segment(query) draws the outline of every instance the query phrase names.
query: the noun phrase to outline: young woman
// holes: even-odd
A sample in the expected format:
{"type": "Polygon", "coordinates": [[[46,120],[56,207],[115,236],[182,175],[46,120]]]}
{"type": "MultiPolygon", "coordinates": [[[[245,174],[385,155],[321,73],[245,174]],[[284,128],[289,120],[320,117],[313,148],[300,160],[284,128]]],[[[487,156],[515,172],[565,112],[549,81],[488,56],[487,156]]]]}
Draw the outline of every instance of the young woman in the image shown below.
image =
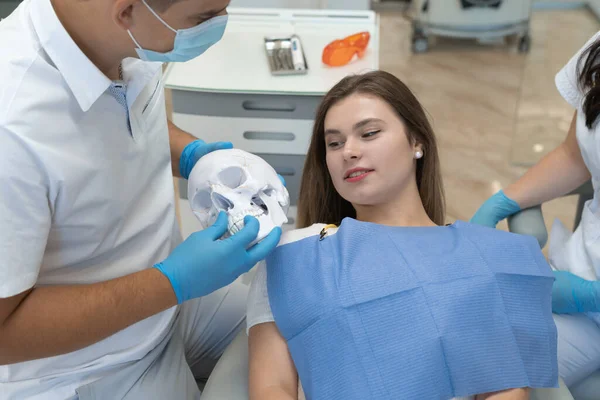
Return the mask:
{"type": "Polygon", "coordinates": [[[435,137],[421,105],[406,86],[391,74],[379,71],[343,79],[325,97],[318,111],[302,180],[298,217],[299,229],[286,234],[275,251],[258,269],[249,294],[247,316],[249,334],[251,399],[296,399],[299,380],[308,399],[443,399],[476,395],[478,399],[526,399],[531,388],[557,386],[556,332],[551,313],[552,274],[534,239],[460,222],[445,226],[443,189],[435,137]]]}

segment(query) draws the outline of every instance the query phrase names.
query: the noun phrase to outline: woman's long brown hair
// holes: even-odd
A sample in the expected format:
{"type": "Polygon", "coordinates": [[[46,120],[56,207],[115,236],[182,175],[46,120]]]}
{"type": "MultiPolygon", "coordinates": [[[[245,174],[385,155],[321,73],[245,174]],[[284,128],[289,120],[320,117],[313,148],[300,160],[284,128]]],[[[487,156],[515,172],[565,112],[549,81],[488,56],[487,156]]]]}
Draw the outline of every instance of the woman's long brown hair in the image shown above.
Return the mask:
{"type": "Polygon", "coordinates": [[[422,106],[407,86],[392,74],[382,71],[374,71],[365,74],[346,77],[333,87],[325,96],[317,110],[311,141],[304,167],[299,196],[297,228],[302,228],[317,223],[340,224],[345,217],[356,218],[356,213],[352,205],[338,194],[331,180],[326,163],[326,151],[324,135],[324,122],[329,109],[339,101],[355,93],[374,95],[382,99],[390,105],[404,123],[407,131],[408,139],[422,145],[424,150],[424,157],[417,160],[416,179],[421,199],[428,216],[435,223],[442,226],[445,222],[445,199],[440,170],[440,165],[435,135],[422,106]]]}

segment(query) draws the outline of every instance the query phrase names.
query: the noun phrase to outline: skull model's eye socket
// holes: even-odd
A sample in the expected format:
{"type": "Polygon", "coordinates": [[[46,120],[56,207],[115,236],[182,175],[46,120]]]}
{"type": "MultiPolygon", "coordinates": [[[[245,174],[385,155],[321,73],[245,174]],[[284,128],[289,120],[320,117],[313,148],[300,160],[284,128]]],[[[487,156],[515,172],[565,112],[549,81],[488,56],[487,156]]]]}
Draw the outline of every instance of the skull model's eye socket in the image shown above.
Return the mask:
{"type": "Polygon", "coordinates": [[[240,186],[245,183],[247,179],[246,175],[243,169],[237,166],[233,166],[225,169],[218,174],[219,178],[222,184],[232,189],[238,188],[240,186]]]}
{"type": "Polygon", "coordinates": [[[207,190],[199,190],[195,195],[193,199],[193,209],[204,209],[204,210],[208,209],[212,207],[211,193],[207,190]]]}

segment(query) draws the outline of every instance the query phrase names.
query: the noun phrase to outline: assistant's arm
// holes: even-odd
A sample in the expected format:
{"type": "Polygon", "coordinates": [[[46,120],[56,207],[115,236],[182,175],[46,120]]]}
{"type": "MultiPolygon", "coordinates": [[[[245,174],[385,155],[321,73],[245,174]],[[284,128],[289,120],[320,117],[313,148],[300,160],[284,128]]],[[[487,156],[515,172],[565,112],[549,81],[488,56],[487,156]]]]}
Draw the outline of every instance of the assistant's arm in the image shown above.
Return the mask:
{"type": "Polygon", "coordinates": [[[575,112],[566,139],[556,148],[548,154],[532,167],[518,180],[505,189],[505,194],[519,204],[522,209],[528,208],[562,196],[574,190],[590,179],[591,175],[584,162],[576,137],[576,128],[577,112],[575,112]]]}
{"type": "Polygon", "coordinates": [[[576,124],[577,114],[575,113],[567,136],[563,143],[545,156],[535,165],[528,170],[522,177],[502,191],[498,192],[484,202],[471,219],[471,222],[490,227],[495,227],[499,221],[521,210],[537,205],[564,195],[574,190],[590,179],[590,173],[585,164],[576,137],[576,124]]]}

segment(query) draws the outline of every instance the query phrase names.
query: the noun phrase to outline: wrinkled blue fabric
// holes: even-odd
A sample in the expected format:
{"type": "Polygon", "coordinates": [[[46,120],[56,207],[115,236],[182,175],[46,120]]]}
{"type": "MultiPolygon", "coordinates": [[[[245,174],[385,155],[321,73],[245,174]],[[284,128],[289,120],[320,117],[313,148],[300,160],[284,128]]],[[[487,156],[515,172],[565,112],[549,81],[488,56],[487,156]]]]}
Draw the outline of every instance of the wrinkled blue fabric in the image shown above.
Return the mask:
{"type": "Polygon", "coordinates": [[[267,259],[267,283],[269,300],[277,327],[286,340],[308,400],[362,399],[447,399],[520,387],[558,387],[557,354],[557,331],[552,318],[551,301],[553,277],[535,239],[462,222],[444,227],[388,227],[345,218],[335,235],[326,236],[321,242],[318,235],[278,247],[267,259]]]}

